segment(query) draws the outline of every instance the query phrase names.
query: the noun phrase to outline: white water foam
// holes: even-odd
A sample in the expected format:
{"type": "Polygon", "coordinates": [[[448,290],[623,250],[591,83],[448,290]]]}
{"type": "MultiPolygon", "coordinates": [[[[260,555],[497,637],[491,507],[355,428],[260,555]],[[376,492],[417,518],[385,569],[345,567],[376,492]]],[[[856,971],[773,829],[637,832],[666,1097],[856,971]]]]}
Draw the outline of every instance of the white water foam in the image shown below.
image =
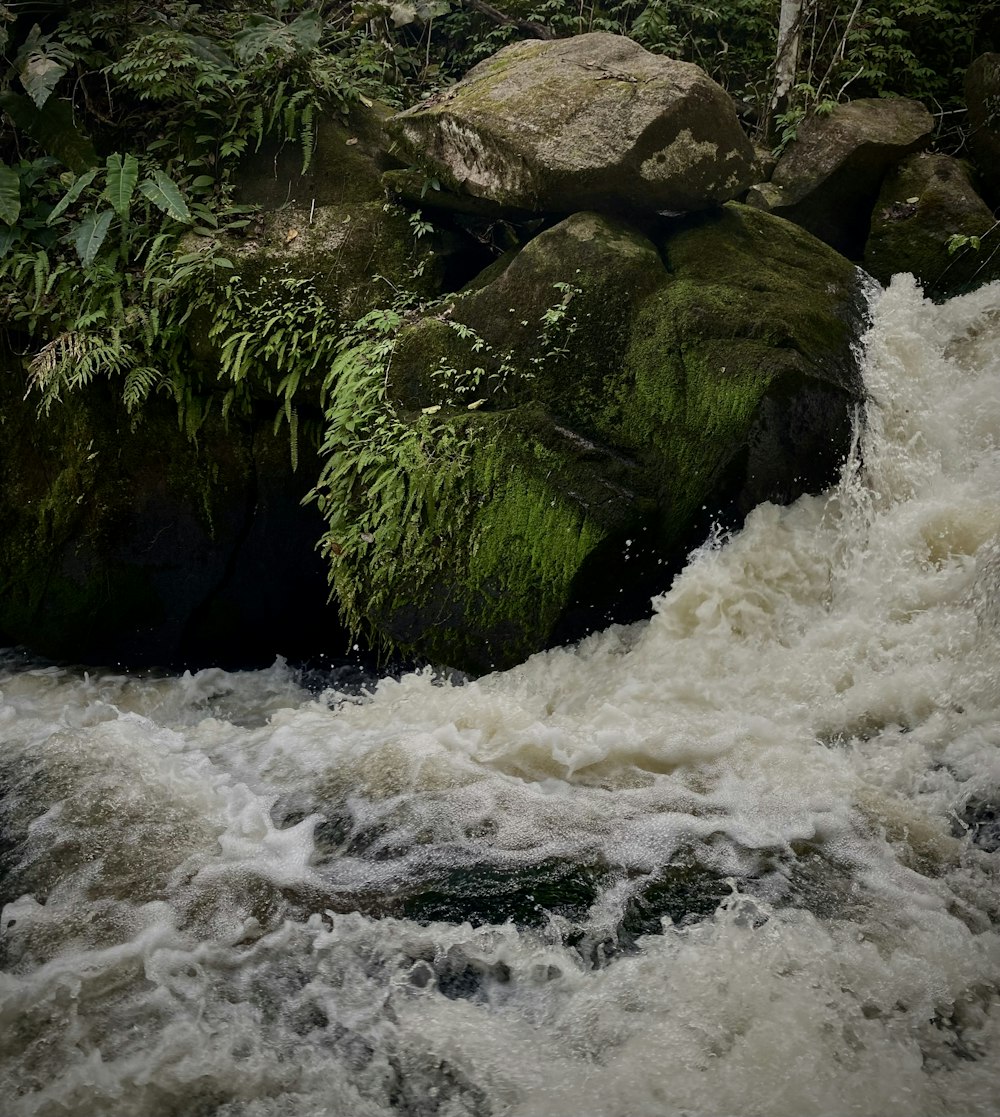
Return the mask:
{"type": "Polygon", "coordinates": [[[1000,797],[1000,284],[936,307],[901,276],[876,305],[865,376],[871,397],[858,451],[836,489],[786,508],[758,507],[738,536],[696,554],[647,624],[609,631],[461,687],[424,673],[382,682],[370,697],[309,693],[281,663],[265,672],[144,679],[27,666],[13,656],[0,671],[0,764],[9,902],[0,916],[7,972],[0,980],[0,1055],[7,1112],[42,1117],[328,1117],[347,1115],[601,1117],[997,1114],[1000,1110],[1000,960],[995,819],[1000,797]]]}

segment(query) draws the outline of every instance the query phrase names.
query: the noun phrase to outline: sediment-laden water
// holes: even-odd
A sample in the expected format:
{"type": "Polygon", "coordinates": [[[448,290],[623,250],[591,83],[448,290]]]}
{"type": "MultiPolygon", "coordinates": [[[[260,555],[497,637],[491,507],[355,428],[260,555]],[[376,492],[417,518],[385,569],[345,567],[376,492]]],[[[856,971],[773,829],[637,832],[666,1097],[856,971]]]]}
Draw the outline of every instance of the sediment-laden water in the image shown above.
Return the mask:
{"type": "Polygon", "coordinates": [[[53,1117],[461,1117],[605,1117],[997,1114],[1000,1110],[1000,409],[1000,284],[936,307],[900,278],[876,304],[865,373],[871,398],[855,454],[837,488],[787,508],[759,507],[738,536],[705,546],[641,625],[613,630],[464,686],[421,674],[381,682],[371,695],[325,690],[280,664],[265,672],[146,678],[37,666],[11,652],[0,664],[4,975],[0,979],[0,1054],[4,1113],[53,1117]]]}

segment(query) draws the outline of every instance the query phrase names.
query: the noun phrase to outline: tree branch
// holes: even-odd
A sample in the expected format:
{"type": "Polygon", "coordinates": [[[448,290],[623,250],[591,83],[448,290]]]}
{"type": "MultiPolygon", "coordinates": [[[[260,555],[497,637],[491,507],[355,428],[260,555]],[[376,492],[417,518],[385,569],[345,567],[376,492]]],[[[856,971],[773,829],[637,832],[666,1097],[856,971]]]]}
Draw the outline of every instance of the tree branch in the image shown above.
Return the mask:
{"type": "Polygon", "coordinates": [[[460,0],[465,6],[477,12],[498,25],[514,26],[519,30],[536,38],[550,41],[558,36],[552,28],[534,21],[520,19],[509,15],[499,10],[483,0],[460,0]]]}

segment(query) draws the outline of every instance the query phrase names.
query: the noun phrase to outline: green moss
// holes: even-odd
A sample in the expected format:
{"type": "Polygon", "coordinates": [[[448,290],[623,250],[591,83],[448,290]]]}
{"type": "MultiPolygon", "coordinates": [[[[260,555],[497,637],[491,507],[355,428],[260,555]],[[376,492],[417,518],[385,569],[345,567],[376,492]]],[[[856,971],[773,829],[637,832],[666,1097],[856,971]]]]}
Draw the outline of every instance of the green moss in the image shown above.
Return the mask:
{"type": "Polygon", "coordinates": [[[672,277],[645,300],[637,314],[620,369],[607,380],[603,405],[594,411],[596,433],[641,456],[659,476],[663,541],[676,540],[720,479],[732,457],[740,450],[764,396],[777,389],[790,391],[818,372],[849,393],[857,376],[850,358],[850,303],[857,296],[853,268],[846,260],[787,222],[733,203],[718,212],[691,220],[663,244],[672,277]]]}
{"type": "MultiPolygon", "coordinates": [[[[634,526],[647,509],[623,488],[613,489],[586,449],[570,447],[551,420],[537,407],[505,412],[453,416],[443,425],[462,448],[459,474],[435,508],[431,523],[426,514],[389,557],[372,556],[363,576],[373,579],[369,621],[398,647],[415,650],[434,661],[477,672],[512,665],[545,644],[572,597],[575,578],[590,555],[634,526]]],[[[411,476],[410,485],[423,483],[411,476]]]]}

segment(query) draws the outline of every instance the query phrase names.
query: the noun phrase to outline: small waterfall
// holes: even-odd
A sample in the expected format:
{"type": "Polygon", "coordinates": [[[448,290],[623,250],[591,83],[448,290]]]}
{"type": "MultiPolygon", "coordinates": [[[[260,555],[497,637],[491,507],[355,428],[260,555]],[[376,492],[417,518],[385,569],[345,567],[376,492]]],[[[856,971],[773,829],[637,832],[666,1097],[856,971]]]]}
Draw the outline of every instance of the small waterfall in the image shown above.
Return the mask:
{"type": "Polygon", "coordinates": [[[279,662],[268,671],[141,678],[36,665],[12,652],[0,659],[0,851],[3,879],[0,1071],[8,1113],[36,1117],[724,1117],[995,1115],[1000,1094],[1000,424],[1000,284],[935,306],[905,276],[877,298],[866,353],[868,412],[838,486],[787,507],[759,506],[738,535],[705,544],[643,622],[536,656],[514,670],[457,686],[428,672],[382,680],[367,693],[316,684],[279,662]]]}

